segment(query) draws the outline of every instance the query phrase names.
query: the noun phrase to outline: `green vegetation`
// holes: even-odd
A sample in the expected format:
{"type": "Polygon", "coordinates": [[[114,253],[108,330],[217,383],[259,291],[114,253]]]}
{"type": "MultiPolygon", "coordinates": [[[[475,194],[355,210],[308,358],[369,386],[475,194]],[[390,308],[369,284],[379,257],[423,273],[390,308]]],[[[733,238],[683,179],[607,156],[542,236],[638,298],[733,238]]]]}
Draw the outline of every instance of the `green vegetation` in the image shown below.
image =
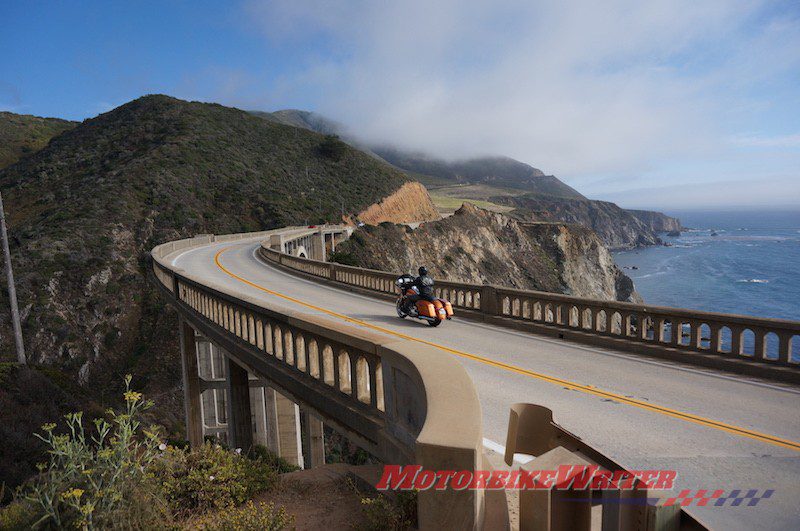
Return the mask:
{"type": "Polygon", "coordinates": [[[277,531],[291,526],[294,519],[288,515],[283,507],[276,511],[272,504],[259,503],[255,504],[249,500],[243,507],[230,508],[202,518],[192,523],[191,528],[203,531],[277,531]]]}
{"type": "MultiPolygon", "coordinates": [[[[136,385],[151,393],[174,393],[180,366],[174,326],[175,316],[149,284],[147,252],[158,243],[202,233],[226,233],[266,229],[291,224],[337,222],[343,215],[354,215],[398,189],[408,178],[404,173],[337,140],[306,130],[275,123],[243,111],[212,104],[187,102],[164,96],[146,96],[74,126],[54,138],[41,150],[0,171],[0,185],[6,205],[20,306],[26,310],[23,328],[30,360],[51,370],[54,381],[71,382],[81,394],[57,384],[67,395],[76,397],[78,410],[115,402],[123,374],[133,373],[136,385]]],[[[9,482],[11,489],[35,469],[36,453],[14,445],[2,461],[18,463],[9,482]]],[[[150,415],[163,419],[169,437],[180,437],[179,400],[163,400],[150,415]]],[[[10,360],[12,338],[6,294],[0,291],[0,360],[10,360]]],[[[12,402],[19,407],[0,409],[0,425],[20,428],[6,419],[40,406],[15,395],[12,402]]],[[[45,398],[50,414],[59,407],[45,398]]],[[[23,439],[23,435],[11,433],[13,440],[23,439]]]]}
{"type": "Polygon", "coordinates": [[[347,150],[347,144],[341,141],[337,135],[326,135],[319,148],[322,155],[335,161],[339,161],[343,157],[347,150]]]}
{"type": "Polygon", "coordinates": [[[366,523],[363,527],[364,531],[380,531],[384,530],[399,531],[415,528],[418,520],[417,509],[418,490],[408,492],[400,491],[390,494],[365,494],[351,477],[347,477],[345,480],[348,487],[361,497],[362,510],[366,518],[366,523]]]}
{"type": "Polygon", "coordinates": [[[10,165],[22,158],[38,151],[47,145],[50,139],[75,126],[75,122],[52,118],[44,118],[28,115],[20,115],[7,112],[0,112],[0,169],[10,165]]]}
{"type": "Polygon", "coordinates": [[[131,376],[125,378],[125,408],[120,412],[109,410],[106,418],[96,418],[88,430],[82,412],[66,415],[66,431],[60,434],[52,422],[42,426],[43,434],[37,436],[48,448],[49,462],[39,465],[40,474],[20,488],[14,501],[0,510],[0,529],[50,528],[111,529],[164,529],[177,527],[179,522],[202,516],[195,526],[204,529],[280,529],[292,522],[284,511],[252,504],[236,509],[260,492],[270,489],[276,484],[278,472],[271,462],[257,456],[250,458],[209,443],[196,450],[180,450],[164,444],[159,429],[142,427],[142,414],[154,405],[130,388],[131,376]]]}
{"type": "Polygon", "coordinates": [[[522,162],[506,157],[480,157],[456,161],[448,161],[420,154],[387,147],[373,149],[377,154],[388,162],[413,174],[425,175],[430,177],[421,179],[424,184],[435,186],[459,184],[488,184],[492,186],[509,188],[561,198],[584,198],[581,194],[552,175],[545,175],[542,171],[522,162]]]}
{"type": "Polygon", "coordinates": [[[379,531],[386,530],[399,531],[414,528],[417,522],[417,491],[412,492],[398,492],[394,499],[390,499],[383,495],[362,498],[362,507],[369,522],[367,529],[371,531],[379,531]]]}
{"type": "Polygon", "coordinates": [[[252,460],[241,456],[218,445],[207,443],[195,450],[188,451],[167,447],[162,457],[148,466],[149,475],[160,485],[164,496],[172,513],[181,516],[188,516],[196,512],[204,512],[214,509],[227,509],[240,505],[257,493],[271,488],[277,483],[277,472],[267,463],[258,459],[252,460]]]}
{"type": "Polygon", "coordinates": [[[487,210],[504,213],[513,210],[513,207],[496,204],[489,201],[474,199],[459,197],[452,197],[444,195],[440,195],[435,192],[431,192],[431,198],[434,204],[441,212],[446,213],[454,212],[466,202],[487,210]]]}

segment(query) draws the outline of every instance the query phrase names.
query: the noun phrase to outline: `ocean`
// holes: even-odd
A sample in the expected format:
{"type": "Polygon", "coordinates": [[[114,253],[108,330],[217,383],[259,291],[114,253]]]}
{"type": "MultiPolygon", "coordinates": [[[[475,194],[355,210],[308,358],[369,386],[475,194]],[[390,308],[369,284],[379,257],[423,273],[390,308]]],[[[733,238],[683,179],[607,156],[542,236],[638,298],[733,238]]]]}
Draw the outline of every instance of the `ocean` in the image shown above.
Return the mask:
{"type": "MultiPolygon", "coordinates": [[[[680,219],[684,227],[691,228],[677,237],[661,236],[669,246],[658,246],[614,253],[616,262],[633,280],[637,290],[648,304],[800,321],[800,211],[767,211],[709,212],[685,211],[668,213],[680,219]]],[[[766,350],[769,357],[777,355],[777,338],[768,336],[766,350]]],[[[800,341],[792,340],[792,361],[800,361],[800,341]]],[[[743,338],[743,347],[752,353],[754,339],[746,334],[743,338]]],[[[722,337],[723,348],[730,348],[730,337],[722,337]]]]}
{"type": "Polygon", "coordinates": [[[670,246],[659,246],[615,253],[616,261],[632,279],[646,303],[658,305],[754,316],[800,320],[800,210],[796,211],[671,212],[667,214],[680,218],[683,226],[691,228],[677,237],[661,236],[670,246]]]}

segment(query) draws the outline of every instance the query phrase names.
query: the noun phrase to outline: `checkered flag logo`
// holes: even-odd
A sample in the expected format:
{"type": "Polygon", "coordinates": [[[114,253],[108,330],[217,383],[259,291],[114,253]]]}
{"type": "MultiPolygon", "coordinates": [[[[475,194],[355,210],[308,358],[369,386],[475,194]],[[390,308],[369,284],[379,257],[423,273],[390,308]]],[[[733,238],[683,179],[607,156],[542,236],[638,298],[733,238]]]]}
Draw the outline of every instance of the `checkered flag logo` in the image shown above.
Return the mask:
{"type": "Polygon", "coordinates": [[[730,491],[727,495],[723,489],[712,490],[702,489],[694,491],[691,489],[684,489],[675,497],[667,498],[664,503],[665,506],[679,505],[683,507],[690,506],[707,506],[711,503],[714,506],[740,506],[744,504],[747,506],[756,506],[760,500],[770,498],[774,492],[774,489],[769,489],[760,494],[758,489],[753,489],[747,490],[737,489],[730,491]]]}
{"type": "Polygon", "coordinates": [[[731,491],[727,496],[717,498],[714,504],[716,506],[724,506],[730,500],[729,506],[740,506],[746,502],[746,506],[756,506],[761,499],[769,499],[775,491],[772,489],[765,490],[760,496],[758,489],[752,489],[745,491],[738,489],[731,491]]]}

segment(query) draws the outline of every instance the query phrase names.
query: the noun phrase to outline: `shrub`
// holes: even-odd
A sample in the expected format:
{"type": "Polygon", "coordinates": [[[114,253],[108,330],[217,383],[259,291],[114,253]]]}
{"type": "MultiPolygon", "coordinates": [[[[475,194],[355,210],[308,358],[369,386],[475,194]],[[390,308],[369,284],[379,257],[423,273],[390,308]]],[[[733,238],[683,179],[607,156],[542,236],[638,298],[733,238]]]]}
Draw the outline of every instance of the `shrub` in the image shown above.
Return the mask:
{"type": "Polygon", "coordinates": [[[335,251],[330,253],[328,261],[350,266],[358,266],[359,264],[356,258],[350,253],[335,251]]]}
{"type": "Polygon", "coordinates": [[[396,497],[393,501],[383,495],[372,498],[362,498],[361,504],[368,521],[367,530],[390,530],[397,531],[409,529],[417,525],[417,491],[411,492],[398,492],[396,497]]]}
{"type": "Polygon", "coordinates": [[[173,513],[184,516],[193,511],[206,511],[212,509],[227,509],[241,504],[259,492],[270,488],[277,483],[277,474],[269,464],[259,459],[252,460],[214,444],[206,443],[201,447],[191,451],[186,451],[168,447],[164,453],[162,458],[152,463],[149,474],[154,480],[162,485],[162,491],[173,513]]]}
{"type": "Polygon", "coordinates": [[[23,501],[15,501],[4,507],[0,508],[0,529],[6,531],[21,531],[30,529],[35,520],[32,508],[29,504],[23,501]]]}
{"type": "Polygon", "coordinates": [[[322,155],[335,161],[339,161],[343,157],[347,150],[347,147],[345,143],[341,141],[337,135],[326,135],[324,139],[319,146],[319,150],[322,155]]]}
{"type": "Polygon", "coordinates": [[[261,502],[256,505],[252,501],[248,501],[243,507],[226,509],[196,521],[192,527],[202,531],[229,531],[233,530],[242,531],[276,531],[292,526],[294,518],[286,513],[282,507],[276,511],[273,505],[261,502]]]}
{"type": "Polygon", "coordinates": [[[251,459],[262,461],[279,474],[287,473],[301,470],[299,466],[294,465],[290,463],[283,458],[278,456],[265,447],[260,445],[257,445],[252,448],[250,455],[251,459]]]}
{"type": "Polygon", "coordinates": [[[114,528],[123,521],[145,525],[149,522],[163,521],[165,516],[155,488],[148,488],[145,470],[158,454],[158,437],[155,429],[143,430],[137,416],[142,412],[152,406],[152,402],[145,402],[140,393],[130,390],[130,375],[126,377],[125,410],[121,414],[109,410],[110,422],[104,419],[94,419],[94,432],[90,434],[84,429],[82,412],[66,415],[68,434],[54,434],[55,423],[42,426],[45,435],[36,435],[48,447],[49,463],[39,464],[40,474],[23,491],[23,499],[30,509],[33,526],[94,528],[114,528]]]}

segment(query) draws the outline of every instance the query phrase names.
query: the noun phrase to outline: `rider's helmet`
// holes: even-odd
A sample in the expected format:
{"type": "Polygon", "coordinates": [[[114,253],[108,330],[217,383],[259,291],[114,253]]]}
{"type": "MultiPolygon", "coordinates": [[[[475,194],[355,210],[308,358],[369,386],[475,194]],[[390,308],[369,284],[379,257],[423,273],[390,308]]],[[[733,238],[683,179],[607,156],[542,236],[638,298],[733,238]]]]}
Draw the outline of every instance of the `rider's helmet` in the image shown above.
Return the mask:
{"type": "Polygon", "coordinates": [[[425,266],[421,266],[420,268],[419,266],[418,272],[419,276],[426,276],[428,273],[428,271],[426,267],[425,266]]]}

